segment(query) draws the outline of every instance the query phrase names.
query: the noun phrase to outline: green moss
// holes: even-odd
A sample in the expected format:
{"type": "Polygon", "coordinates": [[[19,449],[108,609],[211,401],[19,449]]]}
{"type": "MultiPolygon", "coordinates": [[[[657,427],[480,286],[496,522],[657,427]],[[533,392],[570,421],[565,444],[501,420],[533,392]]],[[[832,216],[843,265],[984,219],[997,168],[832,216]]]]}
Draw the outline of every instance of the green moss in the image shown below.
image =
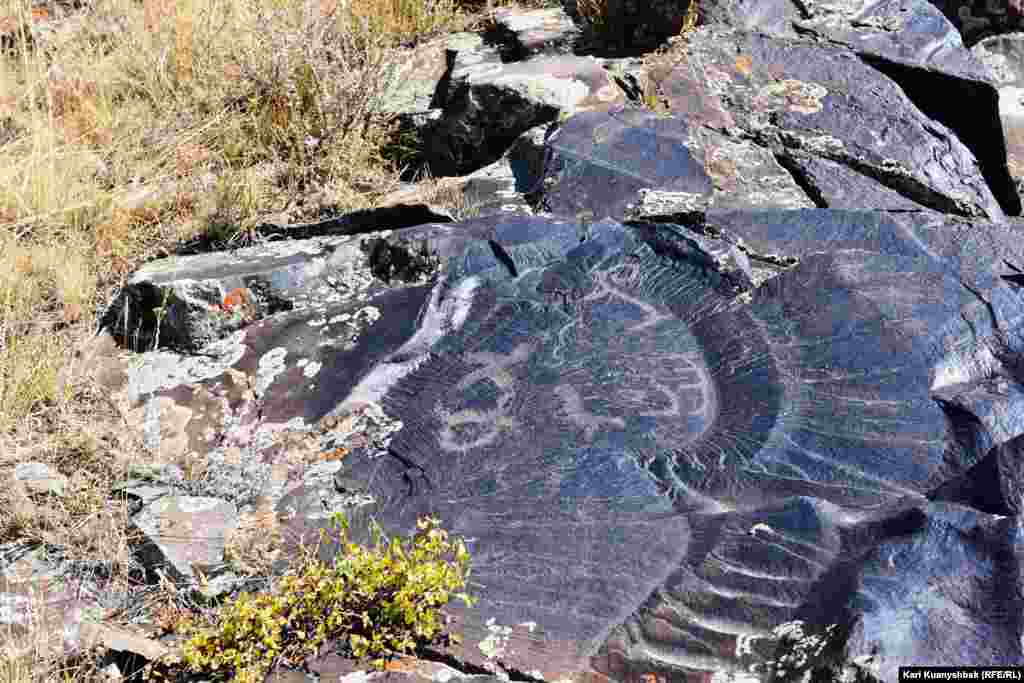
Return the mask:
{"type": "MultiPolygon", "coordinates": [[[[373,525],[374,548],[361,547],[347,540],[348,523],[339,512],[333,518],[343,550],[331,566],[307,559],[300,573],[285,574],[275,595],[242,593],[238,598],[222,607],[216,625],[201,627],[187,621],[181,629],[188,638],[182,646],[183,663],[194,673],[222,674],[239,683],[261,682],[275,662],[282,660],[298,665],[308,656],[314,656],[326,640],[345,639],[355,658],[373,657],[373,665],[381,670],[388,656],[411,653],[417,646],[434,641],[441,635],[436,610],[455,596],[471,607],[474,601],[466,593],[452,593],[464,587],[469,574],[469,556],[462,539],[450,540],[435,518],[420,519],[414,540],[405,547],[396,539],[385,539],[378,525],[373,525]],[[453,553],[454,562],[441,559],[453,553]]],[[[146,679],[167,677],[150,665],[145,674],[146,679]]]]}

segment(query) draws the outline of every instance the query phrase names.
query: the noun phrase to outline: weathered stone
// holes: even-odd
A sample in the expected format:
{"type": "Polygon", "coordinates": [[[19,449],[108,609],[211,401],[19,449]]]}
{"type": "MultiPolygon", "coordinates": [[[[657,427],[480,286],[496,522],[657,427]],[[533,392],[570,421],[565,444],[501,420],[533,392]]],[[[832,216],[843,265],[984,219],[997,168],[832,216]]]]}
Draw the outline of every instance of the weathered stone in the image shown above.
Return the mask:
{"type": "Polygon", "coordinates": [[[963,37],[964,42],[969,48],[988,36],[1021,30],[1024,25],[1024,13],[1020,0],[936,0],[932,3],[942,11],[947,18],[957,29],[963,37]]]}
{"type": "Polygon", "coordinates": [[[169,652],[168,648],[153,639],[146,637],[148,633],[139,629],[133,632],[123,628],[111,628],[87,622],[82,624],[80,636],[82,647],[87,649],[99,645],[122,652],[131,652],[142,656],[150,660],[158,659],[169,652]]]}
{"type": "MultiPolygon", "coordinates": [[[[176,580],[198,592],[195,564],[223,594],[240,585],[222,561],[226,537],[261,520],[283,534],[282,558],[293,557],[341,512],[355,541],[367,541],[372,519],[389,534],[411,534],[420,515],[437,515],[471,550],[473,607],[446,606],[449,630],[464,638],[429,650],[454,668],[427,672],[421,662],[397,665],[384,676],[441,680],[468,673],[513,680],[625,681],[649,674],[669,681],[742,675],[803,659],[793,673],[855,671],[889,681],[899,666],[950,663],[1021,665],[1020,441],[1024,369],[1024,254],[1019,199],[1008,177],[991,76],[1016,79],[1015,60],[974,59],[937,10],[921,2],[785,6],[773,0],[702,3],[702,27],[658,54],[596,59],[598,39],[573,11],[503,12],[489,38],[463,33],[425,47],[388,104],[429,140],[422,159],[482,210],[460,222],[404,188],[384,207],[276,230],[287,240],[227,253],[172,257],[141,268],[112,303],[89,370],[167,463],[111,487],[132,498],[147,570],[168,562],[176,580]],[[157,523],[162,518],[214,539],[172,546],[157,523]],[[212,506],[206,512],[178,509],[192,496],[212,506]],[[966,99],[978,103],[971,126],[958,112],[966,99]],[[183,478],[185,463],[199,460],[204,476],[183,478]]],[[[685,6],[619,6],[619,37],[639,44],[671,28],[685,6]]],[[[306,666],[323,676],[369,680],[353,661],[327,647],[306,666]]],[[[21,565],[30,577],[56,570],[52,561],[21,565]]],[[[14,588],[5,593],[12,613],[24,607],[14,588]]],[[[339,546],[327,543],[319,558],[330,562],[339,546]]]]}
{"type": "Polygon", "coordinates": [[[192,569],[195,565],[204,570],[223,561],[224,535],[237,524],[237,510],[233,504],[213,498],[182,496],[164,496],[145,507],[133,519],[133,523],[151,539],[139,552],[145,553],[150,566],[166,566],[169,574],[176,580],[192,578],[192,569]]]}
{"type": "Polygon", "coordinates": [[[834,593],[830,597],[842,599],[842,604],[823,605],[825,595],[809,602],[807,612],[820,620],[847,612],[855,615],[847,647],[852,654],[874,654],[873,672],[882,680],[891,680],[898,675],[899,662],[914,660],[924,666],[936,666],[949,661],[950,653],[966,657],[976,666],[1020,665],[1020,593],[1013,588],[1020,555],[1020,518],[996,517],[960,506],[937,504],[927,507],[924,524],[903,531],[914,531],[882,540],[845,577],[835,570],[837,583],[850,591],[841,597],[834,593]],[[939,622],[953,617],[961,626],[950,629],[938,628],[939,622]],[[927,629],[927,638],[916,635],[927,629]],[[940,618],[933,610],[943,610],[940,618]]]}
{"type": "Polygon", "coordinates": [[[571,52],[574,44],[580,37],[580,31],[561,7],[530,10],[510,9],[508,8],[494,11],[494,19],[497,34],[495,38],[502,49],[502,59],[506,62],[519,61],[540,54],[560,53],[567,54],[571,52]]]}
{"type": "Polygon", "coordinates": [[[972,51],[989,67],[998,88],[999,115],[1006,146],[1007,162],[1010,173],[1019,189],[1024,183],[1024,109],[1022,109],[1022,95],[1024,95],[1024,33],[1013,33],[988,37],[972,47],[972,51]]]}
{"type": "MultiPolygon", "coordinates": [[[[737,135],[753,139],[798,168],[804,154],[836,162],[927,207],[960,215],[1000,219],[1004,214],[984,178],[977,159],[949,129],[924,114],[894,81],[846,48],[709,28],[701,29],[667,77],[671,82],[677,72],[684,81],[704,81],[711,98],[729,97],[728,112],[738,128],[737,135]],[[883,123],[895,115],[902,121],[900,127],[883,123]]],[[[681,90],[678,95],[668,91],[668,101],[674,110],[673,100],[689,98],[689,91],[681,90]]],[[[1007,202],[1009,212],[1019,213],[1019,199],[1007,202]]],[[[826,203],[829,199],[819,186],[815,190],[826,203]]],[[[998,130],[993,109],[990,123],[998,130]]],[[[704,118],[686,122],[698,124],[704,118]]]]}
{"type": "Polygon", "coordinates": [[[960,476],[944,483],[929,496],[934,500],[949,501],[963,504],[990,514],[1017,517],[1022,509],[1022,493],[1021,450],[1022,440],[1019,436],[993,447],[982,460],[960,476]]]}
{"type": "Polygon", "coordinates": [[[431,126],[427,144],[427,153],[432,172],[441,175],[459,175],[496,161],[520,134],[538,125],[556,120],[559,112],[573,113],[625,102],[626,98],[599,61],[592,57],[562,56],[539,56],[526,61],[502,65],[498,54],[492,54],[461,69],[457,63],[451,74],[451,90],[444,116],[431,126]]]}

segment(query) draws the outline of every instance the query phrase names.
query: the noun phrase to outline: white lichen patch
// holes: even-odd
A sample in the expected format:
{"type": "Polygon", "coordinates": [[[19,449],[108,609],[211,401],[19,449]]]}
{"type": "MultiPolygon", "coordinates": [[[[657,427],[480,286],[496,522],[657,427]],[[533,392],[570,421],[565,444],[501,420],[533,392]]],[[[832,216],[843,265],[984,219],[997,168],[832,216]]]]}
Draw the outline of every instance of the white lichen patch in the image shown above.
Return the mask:
{"type": "Polygon", "coordinates": [[[222,375],[242,358],[246,349],[242,342],[245,336],[245,330],[240,330],[226,338],[207,345],[203,350],[207,355],[184,355],[168,351],[154,351],[141,354],[138,359],[129,365],[127,391],[129,401],[135,403],[143,396],[156,391],[173,388],[185,384],[193,384],[222,375]]]}
{"type": "Polygon", "coordinates": [[[376,280],[369,267],[367,256],[360,248],[361,241],[368,239],[387,237],[392,231],[382,231],[371,234],[349,237],[338,243],[332,255],[327,259],[322,283],[309,292],[309,300],[319,305],[355,303],[365,301],[376,280]]]}
{"type": "Polygon", "coordinates": [[[493,617],[486,622],[487,628],[490,633],[478,646],[480,650],[488,659],[492,659],[506,655],[512,627],[497,625],[493,617]]]}
{"type": "Polygon", "coordinates": [[[285,370],[285,358],[288,350],[283,347],[276,347],[266,353],[260,358],[256,375],[255,389],[258,395],[262,395],[274,381],[278,375],[285,370]]]}
{"type": "Polygon", "coordinates": [[[664,191],[644,188],[638,191],[638,203],[627,205],[625,212],[625,217],[631,219],[640,219],[646,216],[651,216],[700,211],[708,206],[708,197],[701,193],[693,193],[673,191],[664,191]]]}
{"type": "MultiPolygon", "coordinates": [[[[773,629],[772,633],[773,637],[789,642],[788,651],[781,655],[775,660],[769,660],[762,665],[770,670],[774,668],[775,676],[786,676],[794,673],[798,673],[822,655],[825,649],[833,637],[838,626],[834,624],[830,625],[820,634],[805,634],[803,627],[804,623],[801,619],[781,624],[773,629]]],[[[757,665],[752,665],[751,670],[762,668],[757,665]]]]}
{"type": "Polygon", "coordinates": [[[380,319],[381,315],[380,310],[373,306],[364,306],[356,312],[355,317],[357,321],[361,320],[371,324],[380,319]]]}
{"type": "Polygon", "coordinates": [[[318,374],[322,366],[321,362],[308,362],[303,369],[303,373],[306,378],[312,378],[318,374]]]}
{"type": "Polygon", "coordinates": [[[275,445],[280,437],[280,432],[287,431],[308,431],[310,428],[302,417],[297,416],[284,423],[277,423],[265,422],[259,425],[258,429],[254,433],[251,442],[252,449],[256,452],[262,451],[275,445]]]}
{"type": "Polygon", "coordinates": [[[190,513],[198,513],[210,510],[215,508],[224,501],[210,497],[181,496],[176,498],[177,506],[181,512],[190,513]]]}
{"type": "Polygon", "coordinates": [[[769,525],[762,523],[755,524],[749,531],[749,535],[756,536],[757,532],[761,531],[759,532],[770,534],[775,532],[769,525]]]}
{"type": "Polygon", "coordinates": [[[830,135],[807,135],[797,134],[787,131],[779,131],[779,137],[786,145],[791,147],[829,158],[845,150],[845,146],[842,140],[830,135]]]}
{"type": "Polygon", "coordinates": [[[760,637],[758,634],[742,634],[742,633],[737,636],[735,652],[736,659],[748,654],[753,654],[752,645],[754,641],[760,637]]]}
{"type": "Polygon", "coordinates": [[[353,313],[349,312],[333,316],[328,320],[320,319],[315,326],[322,327],[321,334],[331,336],[318,344],[321,346],[338,346],[345,350],[352,350],[362,334],[382,317],[381,310],[374,306],[368,305],[359,309],[353,313]]]}

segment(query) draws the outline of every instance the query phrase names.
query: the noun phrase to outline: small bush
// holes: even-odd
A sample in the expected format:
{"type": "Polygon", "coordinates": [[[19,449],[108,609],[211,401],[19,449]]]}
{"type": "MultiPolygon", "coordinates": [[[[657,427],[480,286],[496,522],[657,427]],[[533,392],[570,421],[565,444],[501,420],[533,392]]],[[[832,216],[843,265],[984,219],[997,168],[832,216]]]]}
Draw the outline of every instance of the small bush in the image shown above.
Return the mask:
{"type": "MultiPolygon", "coordinates": [[[[193,622],[183,622],[179,628],[189,637],[182,647],[183,662],[195,673],[230,673],[233,681],[252,683],[262,680],[273,665],[282,659],[298,666],[306,656],[315,656],[325,641],[338,638],[346,640],[354,658],[374,657],[373,665],[382,670],[387,656],[412,652],[418,644],[431,643],[440,633],[435,611],[449,601],[453,591],[464,587],[469,574],[469,556],[462,539],[450,541],[436,518],[421,518],[413,542],[406,548],[396,539],[386,540],[375,523],[371,529],[375,548],[365,548],[347,541],[348,521],[338,512],[333,518],[343,550],[330,567],[307,556],[301,574],[285,574],[275,595],[244,593],[221,608],[216,626],[199,627],[193,622]],[[454,563],[440,559],[453,552],[454,563]]],[[[463,592],[453,595],[471,607],[473,599],[463,592]]],[[[155,672],[150,664],[144,677],[149,680],[155,672]]]]}

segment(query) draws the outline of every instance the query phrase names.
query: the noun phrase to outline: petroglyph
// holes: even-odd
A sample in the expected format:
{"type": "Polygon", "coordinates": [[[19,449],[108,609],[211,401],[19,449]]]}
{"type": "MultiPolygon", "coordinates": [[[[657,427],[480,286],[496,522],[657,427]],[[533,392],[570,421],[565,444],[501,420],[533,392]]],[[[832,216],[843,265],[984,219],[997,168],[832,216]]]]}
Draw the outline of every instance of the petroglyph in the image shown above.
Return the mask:
{"type": "MultiPolygon", "coordinates": [[[[705,432],[712,423],[716,404],[714,388],[695,339],[681,320],[665,307],[635,289],[641,278],[640,265],[630,258],[589,274],[588,283],[572,291],[572,296],[559,299],[560,290],[547,288],[549,322],[556,324],[533,330],[530,338],[540,341],[520,342],[508,353],[477,351],[463,355],[462,361],[473,367],[434,408],[440,424],[438,444],[446,452],[467,453],[475,448],[500,446],[502,433],[513,434],[528,428],[549,428],[551,419],[577,433],[572,440],[596,445],[602,433],[642,432],[663,445],[691,442],[705,432]],[[549,406],[539,415],[528,414],[539,405],[549,406]],[[541,376],[552,378],[544,382],[531,381],[541,376]],[[529,386],[529,397],[522,393],[529,386]]],[[[498,335],[480,340],[478,348],[491,344],[511,345],[498,335]]]]}
{"type": "Polygon", "coordinates": [[[482,352],[468,354],[466,360],[475,364],[480,363],[484,366],[469,373],[455,386],[455,392],[464,392],[477,384],[490,384],[495,388],[497,396],[491,398],[496,407],[491,409],[467,408],[451,412],[440,406],[437,410],[443,424],[440,436],[441,447],[448,452],[466,452],[473,448],[488,445],[495,442],[501,431],[514,429],[519,423],[511,416],[510,404],[514,394],[514,378],[509,370],[510,366],[523,363],[529,356],[532,348],[531,344],[520,344],[509,354],[482,352]]]}
{"type": "Polygon", "coordinates": [[[600,428],[602,424],[609,424],[620,429],[625,428],[625,422],[619,417],[610,418],[601,416],[590,412],[584,407],[583,398],[577,389],[571,385],[561,384],[554,390],[562,401],[567,417],[573,422],[584,429],[587,441],[592,441],[596,430],[600,428]]]}

